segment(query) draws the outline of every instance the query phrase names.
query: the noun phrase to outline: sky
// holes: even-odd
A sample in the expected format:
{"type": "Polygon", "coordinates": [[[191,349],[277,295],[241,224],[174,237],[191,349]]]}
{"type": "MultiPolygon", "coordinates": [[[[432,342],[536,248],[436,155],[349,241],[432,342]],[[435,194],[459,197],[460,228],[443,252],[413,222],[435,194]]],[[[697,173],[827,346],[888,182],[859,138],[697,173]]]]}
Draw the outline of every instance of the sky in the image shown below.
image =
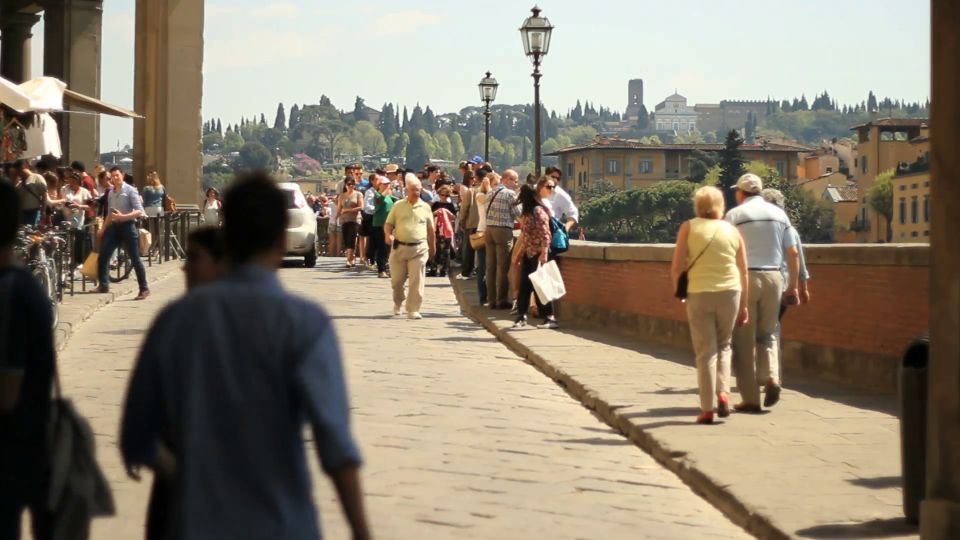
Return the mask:
{"type": "MultiPolygon", "coordinates": [[[[548,108],[563,113],[581,99],[622,112],[627,103],[627,80],[644,79],[644,102],[649,110],[676,90],[691,103],[716,103],[723,99],[791,99],[805,93],[809,101],[825,89],[841,104],[865,101],[868,92],[913,101],[927,100],[930,90],[930,15],[928,2],[895,0],[675,0],[668,2],[642,2],[634,0],[542,0],[539,7],[555,27],[551,47],[542,64],[541,98],[548,108]]],[[[430,105],[437,114],[480,104],[477,83],[489,69],[500,84],[496,103],[530,103],[533,97],[530,61],[524,56],[519,29],[533,5],[506,0],[469,3],[438,0],[377,1],[303,0],[206,0],[203,116],[231,123],[263,113],[272,124],[278,101],[287,106],[317,103],[324,93],[341,109],[352,110],[357,94],[378,110],[384,102],[430,105]]],[[[104,5],[102,99],[132,109],[135,0],[105,0],[104,5]]],[[[103,118],[100,148],[106,152],[132,142],[132,120],[103,118]]],[[[42,43],[42,26],[37,26],[34,43],[42,43]]],[[[34,63],[43,57],[35,44],[34,63]]]]}

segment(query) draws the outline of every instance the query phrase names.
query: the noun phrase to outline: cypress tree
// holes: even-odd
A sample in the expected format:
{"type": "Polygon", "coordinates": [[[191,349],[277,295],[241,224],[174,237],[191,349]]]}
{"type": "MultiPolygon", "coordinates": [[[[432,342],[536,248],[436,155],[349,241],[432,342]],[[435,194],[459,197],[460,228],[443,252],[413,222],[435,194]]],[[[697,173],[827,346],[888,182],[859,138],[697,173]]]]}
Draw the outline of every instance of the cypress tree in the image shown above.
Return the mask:
{"type": "Polygon", "coordinates": [[[286,130],[286,117],[284,107],[281,101],[278,105],[277,111],[273,128],[282,131],[286,130]]]}
{"type": "Polygon", "coordinates": [[[744,142],[736,130],[730,130],[726,137],[724,150],[720,151],[720,167],[721,169],[717,187],[723,192],[727,208],[733,208],[736,204],[735,194],[732,187],[736,185],[737,180],[744,174],[745,168],[745,161],[739,149],[744,142]]]}

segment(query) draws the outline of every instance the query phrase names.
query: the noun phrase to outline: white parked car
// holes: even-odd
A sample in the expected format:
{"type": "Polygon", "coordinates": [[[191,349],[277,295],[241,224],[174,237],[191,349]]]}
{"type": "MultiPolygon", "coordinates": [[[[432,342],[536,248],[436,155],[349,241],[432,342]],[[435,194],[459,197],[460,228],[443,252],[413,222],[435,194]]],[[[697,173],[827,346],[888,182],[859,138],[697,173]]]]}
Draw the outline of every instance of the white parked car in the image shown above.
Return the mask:
{"type": "Polygon", "coordinates": [[[288,222],[286,242],[288,256],[303,256],[305,267],[310,268],[316,266],[317,256],[317,221],[313,211],[308,205],[299,185],[295,183],[278,183],[278,186],[287,194],[288,222]]]}

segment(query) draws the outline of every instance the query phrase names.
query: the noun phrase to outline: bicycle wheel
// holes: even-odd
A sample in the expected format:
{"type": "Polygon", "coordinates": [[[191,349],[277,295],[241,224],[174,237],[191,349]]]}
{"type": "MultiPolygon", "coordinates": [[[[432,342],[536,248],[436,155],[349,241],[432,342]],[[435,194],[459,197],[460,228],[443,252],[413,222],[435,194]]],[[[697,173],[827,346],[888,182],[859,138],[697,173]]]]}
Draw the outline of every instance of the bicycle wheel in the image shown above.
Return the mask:
{"type": "Polygon", "coordinates": [[[126,251],[122,248],[118,248],[117,253],[116,265],[109,278],[112,283],[118,283],[128,278],[132,270],[132,262],[126,251]]]}
{"type": "Polygon", "coordinates": [[[40,285],[42,290],[49,300],[52,314],[52,321],[53,328],[56,328],[58,321],[58,306],[56,286],[53,275],[52,268],[48,265],[44,266],[37,266],[32,269],[32,273],[34,277],[40,285]]]}

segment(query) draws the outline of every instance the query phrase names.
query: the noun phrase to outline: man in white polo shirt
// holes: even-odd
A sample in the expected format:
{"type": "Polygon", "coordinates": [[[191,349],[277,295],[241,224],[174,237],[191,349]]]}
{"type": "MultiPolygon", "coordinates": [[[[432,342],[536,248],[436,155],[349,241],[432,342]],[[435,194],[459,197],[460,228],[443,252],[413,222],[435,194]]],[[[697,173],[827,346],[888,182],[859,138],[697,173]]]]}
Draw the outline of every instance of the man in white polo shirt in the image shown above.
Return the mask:
{"type": "Polygon", "coordinates": [[[792,303],[798,298],[799,254],[794,235],[788,234],[792,226],[784,211],[761,198],[762,180],[751,172],[741,176],[736,185],[736,198],[738,205],[727,213],[725,219],[739,229],[747,249],[749,296],[749,322],[742,327],[735,327],[733,337],[733,359],[739,391],[743,401],[734,407],[739,412],[760,412],[759,384],[765,385],[766,393],[763,405],[769,408],[778,402],[781,390],[779,375],[779,349],[776,331],[781,300],[792,303]],[[785,258],[789,271],[788,283],[784,283],[780,268],[785,258]]]}

